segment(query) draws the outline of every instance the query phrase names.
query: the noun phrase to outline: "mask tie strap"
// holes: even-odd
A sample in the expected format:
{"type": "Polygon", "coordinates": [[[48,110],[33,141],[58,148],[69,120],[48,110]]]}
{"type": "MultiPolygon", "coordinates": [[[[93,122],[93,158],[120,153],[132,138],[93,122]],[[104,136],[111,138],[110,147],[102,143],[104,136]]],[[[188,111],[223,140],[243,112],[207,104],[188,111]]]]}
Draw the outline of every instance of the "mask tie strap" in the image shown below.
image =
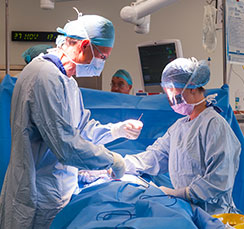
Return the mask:
{"type": "Polygon", "coordinates": [[[194,72],[195,72],[199,65],[198,60],[197,62],[197,58],[196,60],[193,56],[191,59],[190,57],[191,60],[194,64],[195,65],[195,69],[191,75],[191,76],[186,84],[183,89],[181,93],[182,95],[183,93],[187,87],[191,82],[192,80],[195,76],[194,72]]]}
{"type": "Polygon", "coordinates": [[[217,102],[215,98],[218,94],[216,93],[214,94],[208,95],[205,99],[209,104],[213,104],[213,105],[217,104],[217,102]]]}
{"type": "MultiPolygon", "coordinates": [[[[91,51],[93,56],[94,57],[95,57],[94,52],[92,45],[92,43],[85,28],[84,24],[81,20],[81,24],[83,25],[83,30],[85,33],[86,37],[90,42],[91,51]]],[[[72,8],[77,12],[78,16],[78,20],[80,20],[82,16],[82,13],[78,11],[78,9],[74,7],[72,8]]]]}

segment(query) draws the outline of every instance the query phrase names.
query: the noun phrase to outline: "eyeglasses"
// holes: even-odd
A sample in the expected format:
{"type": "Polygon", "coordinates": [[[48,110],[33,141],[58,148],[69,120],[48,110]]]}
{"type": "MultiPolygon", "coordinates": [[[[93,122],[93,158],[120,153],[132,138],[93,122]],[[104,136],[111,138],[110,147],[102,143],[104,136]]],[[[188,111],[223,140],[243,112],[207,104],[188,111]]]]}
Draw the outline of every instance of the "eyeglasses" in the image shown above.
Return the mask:
{"type": "Polygon", "coordinates": [[[100,51],[98,47],[93,44],[93,47],[99,52],[100,56],[101,59],[105,61],[107,58],[107,56],[106,56],[100,51]]]}
{"type": "Polygon", "coordinates": [[[183,99],[184,100],[182,96],[182,94],[177,94],[179,95],[176,95],[171,98],[168,96],[168,100],[171,107],[172,106],[174,105],[183,103],[183,99]]]}
{"type": "Polygon", "coordinates": [[[110,84],[113,89],[113,87],[116,88],[114,87],[123,88],[126,86],[123,82],[113,83],[113,82],[110,84]]]}
{"type": "Polygon", "coordinates": [[[184,99],[183,98],[182,93],[175,95],[171,90],[167,89],[165,91],[167,95],[168,100],[170,105],[171,106],[182,103],[184,99]]]}

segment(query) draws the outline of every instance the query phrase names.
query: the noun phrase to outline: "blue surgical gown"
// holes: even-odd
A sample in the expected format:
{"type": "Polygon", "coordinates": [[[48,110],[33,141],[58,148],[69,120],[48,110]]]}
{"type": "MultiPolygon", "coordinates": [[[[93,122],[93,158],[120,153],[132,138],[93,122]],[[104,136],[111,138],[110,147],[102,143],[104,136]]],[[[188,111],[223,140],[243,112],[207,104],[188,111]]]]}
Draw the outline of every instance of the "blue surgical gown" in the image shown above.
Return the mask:
{"type": "Polygon", "coordinates": [[[78,173],[78,169],[108,169],[113,163],[113,154],[102,145],[115,139],[111,135],[111,124],[103,125],[94,120],[90,120],[90,111],[85,109],[83,103],[82,96],[75,80],[64,75],[55,64],[38,56],[28,65],[24,69],[19,76],[14,89],[11,107],[11,135],[12,139],[11,156],[10,162],[7,170],[0,200],[0,228],[5,229],[26,228],[48,228],[52,220],[55,216],[69,201],[77,187],[78,173]]]}
{"type": "Polygon", "coordinates": [[[226,120],[213,109],[213,107],[209,107],[200,113],[198,117],[189,121],[189,117],[184,117],[176,121],[168,130],[163,137],[158,138],[153,145],[149,146],[146,151],[135,155],[126,155],[126,168],[127,172],[136,174],[145,173],[152,175],[169,172],[170,177],[172,184],[175,189],[189,187],[189,193],[192,203],[199,206],[211,214],[214,214],[235,211],[235,206],[232,199],[232,191],[235,178],[239,165],[239,159],[241,148],[240,143],[232,130],[226,120]]]}

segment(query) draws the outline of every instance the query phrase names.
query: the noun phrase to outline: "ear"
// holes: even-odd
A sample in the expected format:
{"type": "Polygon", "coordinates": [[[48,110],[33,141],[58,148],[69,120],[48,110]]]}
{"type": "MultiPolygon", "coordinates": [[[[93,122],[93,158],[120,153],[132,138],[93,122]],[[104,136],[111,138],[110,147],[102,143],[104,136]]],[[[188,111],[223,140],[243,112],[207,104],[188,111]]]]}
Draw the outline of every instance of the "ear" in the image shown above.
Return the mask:
{"type": "Polygon", "coordinates": [[[81,41],[80,46],[83,50],[87,48],[90,44],[90,40],[89,39],[85,39],[81,41]]]}

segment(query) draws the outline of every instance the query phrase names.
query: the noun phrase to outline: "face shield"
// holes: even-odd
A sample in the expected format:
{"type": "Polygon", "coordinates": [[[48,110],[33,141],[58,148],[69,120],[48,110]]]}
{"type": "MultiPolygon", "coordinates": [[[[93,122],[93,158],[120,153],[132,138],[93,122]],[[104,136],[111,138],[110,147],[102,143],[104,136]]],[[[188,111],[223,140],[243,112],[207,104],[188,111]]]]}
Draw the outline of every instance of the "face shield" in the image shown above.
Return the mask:
{"type": "Polygon", "coordinates": [[[188,81],[185,85],[183,89],[181,88],[175,88],[173,82],[171,84],[170,88],[164,88],[165,91],[167,95],[169,103],[171,107],[174,106],[184,103],[187,104],[183,96],[183,94],[185,90],[191,82],[193,76],[192,74],[188,81]]]}
{"type": "Polygon", "coordinates": [[[215,94],[208,95],[207,97],[196,103],[191,104],[187,103],[183,96],[183,94],[186,88],[187,88],[187,84],[183,89],[184,90],[177,88],[164,88],[165,93],[166,92],[169,103],[172,109],[177,113],[184,115],[190,115],[193,111],[195,106],[196,106],[206,101],[208,105],[212,104],[216,104],[216,102],[215,97],[217,96],[216,92],[215,94]]]}
{"type": "Polygon", "coordinates": [[[209,81],[210,75],[210,71],[206,61],[198,61],[194,58],[177,58],[166,66],[162,73],[161,84],[167,94],[170,105],[176,112],[184,115],[191,113],[195,104],[188,104],[183,96],[185,89],[193,89],[201,87],[205,85],[209,81]]]}

